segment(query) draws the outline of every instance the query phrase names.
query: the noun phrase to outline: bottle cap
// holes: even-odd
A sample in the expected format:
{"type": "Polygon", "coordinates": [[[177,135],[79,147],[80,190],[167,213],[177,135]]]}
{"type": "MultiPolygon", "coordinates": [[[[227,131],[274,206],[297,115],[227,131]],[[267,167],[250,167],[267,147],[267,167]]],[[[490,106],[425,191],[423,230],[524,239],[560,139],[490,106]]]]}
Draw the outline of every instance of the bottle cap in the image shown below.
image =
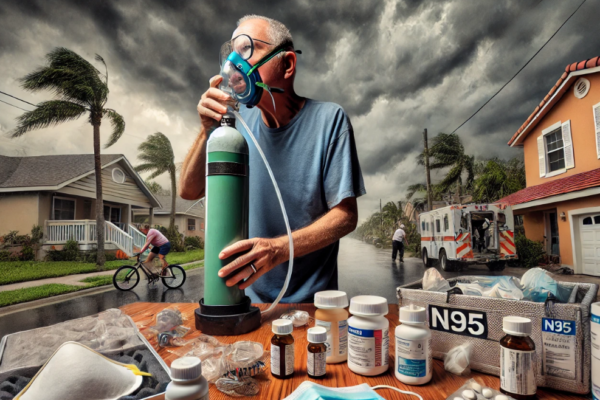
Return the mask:
{"type": "Polygon", "coordinates": [[[308,329],[308,333],[307,335],[308,339],[308,342],[313,343],[323,343],[327,341],[327,332],[326,328],[318,326],[319,327],[313,327],[308,329]]]}
{"type": "Polygon", "coordinates": [[[531,320],[527,318],[515,316],[508,316],[503,318],[503,330],[506,334],[510,335],[521,336],[528,336],[531,334],[532,328],[531,320]]]}
{"type": "Polygon", "coordinates": [[[343,308],[348,307],[348,298],[346,293],[342,291],[329,290],[315,293],[314,298],[314,304],[317,308],[328,309],[339,308],[343,308]]]}
{"type": "Polygon", "coordinates": [[[401,307],[400,310],[399,321],[406,324],[417,323],[425,323],[427,317],[425,308],[417,306],[410,304],[412,305],[401,307]]]}
{"type": "Polygon", "coordinates": [[[202,376],[202,367],[200,358],[196,357],[183,357],[177,359],[173,361],[170,368],[171,374],[171,379],[174,381],[184,381],[195,380],[202,376]]]}
{"type": "Polygon", "coordinates": [[[373,316],[386,315],[388,312],[388,304],[386,299],[382,297],[378,296],[364,295],[356,296],[351,299],[349,309],[350,313],[355,315],[362,316],[373,316]]]}
{"type": "Polygon", "coordinates": [[[277,319],[279,320],[274,320],[272,323],[272,332],[275,334],[283,335],[290,334],[293,332],[293,325],[291,320],[283,319],[277,319]]]}

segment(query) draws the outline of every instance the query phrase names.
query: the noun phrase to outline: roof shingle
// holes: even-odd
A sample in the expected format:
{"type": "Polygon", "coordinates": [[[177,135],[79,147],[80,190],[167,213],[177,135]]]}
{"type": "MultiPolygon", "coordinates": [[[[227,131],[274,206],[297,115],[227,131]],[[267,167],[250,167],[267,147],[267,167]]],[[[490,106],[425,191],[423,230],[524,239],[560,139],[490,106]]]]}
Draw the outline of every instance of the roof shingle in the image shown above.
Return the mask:
{"type": "Polygon", "coordinates": [[[560,179],[553,180],[539,185],[531,186],[498,200],[497,203],[501,203],[511,205],[516,205],[553,196],[577,191],[600,186],[600,168],[593,170],[584,172],[560,179]]]}

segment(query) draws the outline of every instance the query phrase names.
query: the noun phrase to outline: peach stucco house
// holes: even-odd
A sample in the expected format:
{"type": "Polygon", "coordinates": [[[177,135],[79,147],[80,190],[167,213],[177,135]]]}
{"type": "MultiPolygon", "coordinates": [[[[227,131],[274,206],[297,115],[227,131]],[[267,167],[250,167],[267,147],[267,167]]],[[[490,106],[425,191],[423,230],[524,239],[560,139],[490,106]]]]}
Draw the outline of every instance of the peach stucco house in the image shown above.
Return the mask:
{"type": "Polygon", "coordinates": [[[559,255],[562,264],[574,268],[576,273],[600,275],[600,57],[569,65],[556,84],[507,144],[513,147],[523,147],[524,153],[527,187],[498,201],[512,205],[515,216],[522,215],[526,237],[530,239],[544,242],[548,254],[559,255]]]}

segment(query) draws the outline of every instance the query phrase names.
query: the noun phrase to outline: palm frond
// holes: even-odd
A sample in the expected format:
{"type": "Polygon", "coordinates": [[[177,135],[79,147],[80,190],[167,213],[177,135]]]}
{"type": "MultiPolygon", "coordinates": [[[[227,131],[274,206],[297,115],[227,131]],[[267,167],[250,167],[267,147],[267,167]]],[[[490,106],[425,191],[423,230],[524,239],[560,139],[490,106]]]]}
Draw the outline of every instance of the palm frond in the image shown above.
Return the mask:
{"type": "Polygon", "coordinates": [[[19,124],[11,134],[12,138],[19,137],[31,130],[43,128],[63,122],[76,119],[86,112],[86,108],[79,104],[63,100],[53,100],[44,102],[38,104],[35,110],[26,112],[17,118],[19,124]]]}
{"type": "Polygon", "coordinates": [[[138,146],[138,159],[143,163],[135,168],[140,172],[153,172],[147,179],[152,179],[164,173],[176,169],[174,161],[174,153],[169,139],[162,132],[157,132],[148,136],[147,139],[138,146]]]}
{"type": "Polygon", "coordinates": [[[104,65],[105,69],[105,85],[108,86],[108,70],[107,65],[104,59],[98,54],[95,55],[95,60],[100,62],[104,65]]]}
{"type": "Polygon", "coordinates": [[[123,134],[125,129],[125,122],[122,116],[112,109],[105,109],[104,113],[110,120],[113,131],[108,141],[104,147],[105,149],[111,146],[117,142],[123,134]]]}

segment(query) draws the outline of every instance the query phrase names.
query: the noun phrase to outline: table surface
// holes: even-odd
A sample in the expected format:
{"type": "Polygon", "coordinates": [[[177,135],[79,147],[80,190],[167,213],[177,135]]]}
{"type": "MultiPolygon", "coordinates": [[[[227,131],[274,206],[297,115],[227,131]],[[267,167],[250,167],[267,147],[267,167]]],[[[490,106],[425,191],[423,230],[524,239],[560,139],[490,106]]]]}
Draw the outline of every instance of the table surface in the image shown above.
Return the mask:
{"type": "MultiPolygon", "coordinates": [[[[287,310],[296,309],[308,311],[311,317],[310,323],[306,326],[294,329],[295,353],[294,375],[291,379],[282,380],[272,377],[269,370],[266,374],[268,379],[261,380],[261,390],[255,399],[282,399],[289,395],[303,382],[309,380],[329,387],[344,387],[367,383],[371,386],[380,385],[388,385],[418,393],[426,400],[444,400],[462,386],[467,379],[474,378],[481,384],[495,389],[499,389],[499,377],[474,372],[468,377],[460,377],[444,371],[443,361],[434,360],[432,382],[423,386],[409,386],[401,383],[395,378],[392,367],[384,374],[374,377],[367,377],[356,374],[349,370],[347,363],[327,364],[327,377],[316,381],[308,377],[306,369],[307,357],[307,329],[314,325],[314,317],[315,307],[311,304],[283,304],[276,307],[269,318],[263,317],[263,322],[258,330],[240,336],[216,336],[222,343],[232,343],[243,340],[255,341],[262,344],[265,349],[270,349],[271,331],[271,322],[287,310]]],[[[155,303],[140,302],[122,306],[120,309],[131,317],[143,334],[155,321],[155,315],[166,307],[175,306],[183,313],[185,321],[184,325],[192,329],[185,338],[189,340],[202,334],[195,328],[194,311],[198,307],[198,303],[155,303]]],[[[538,391],[538,399],[549,400],[559,399],[566,400],[578,400],[590,398],[540,387],[538,391]]],[[[186,348],[159,348],[155,339],[149,341],[168,365],[179,356],[172,351],[185,351],[186,348]]],[[[387,317],[390,322],[390,334],[392,338],[395,328],[398,324],[398,305],[390,304],[387,317]]],[[[376,392],[386,399],[417,399],[413,396],[407,396],[388,389],[381,389],[376,392]]],[[[220,392],[214,385],[210,385],[210,399],[231,399],[231,397],[220,392]]],[[[389,358],[390,365],[394,366],[395,341],[390,339],[389,358]]],[[[269,304],[256,304],[261,310],[265,310],[269,304]]]]}

